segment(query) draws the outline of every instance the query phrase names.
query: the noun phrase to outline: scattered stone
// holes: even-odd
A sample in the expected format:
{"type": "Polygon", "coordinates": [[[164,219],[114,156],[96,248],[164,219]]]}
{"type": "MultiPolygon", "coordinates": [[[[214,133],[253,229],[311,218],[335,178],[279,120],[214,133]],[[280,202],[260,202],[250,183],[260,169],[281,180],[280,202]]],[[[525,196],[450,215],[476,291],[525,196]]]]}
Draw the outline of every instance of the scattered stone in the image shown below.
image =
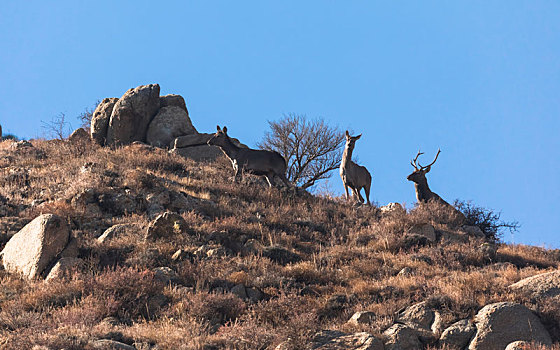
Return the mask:
{"type": "Polygon", "coordinates": [[[136,350],[133,346],[113,340],[107,339],[102,339],[91,342],[90,344],[93,349],[100,350],[136,350]]]}
{"type": "Polygon", "coordinates": [[[179,278],[178,277],[177,273],[170,268],[168,267],[157,267],[152,270],[155,274],[154,278],[166,284],[168,284],[173,282],[177,282],[179,278]]]}
{"type": "Polygon", "coordinates": [[[400,203],[393,202],[379,208],[383,214],[401,214],[406,212],[400,203]]]}
{"type": "Polygon", "coordinates": [[[145,142],[148,126],[159,110],[160,102],[159,96],[160,88],[158,84],[151,84],[134,88],[129,90],[118,100],[113,109],[108,128],[106,144],[113,146],[126,145],[136,141],[145,142]]]}
{"type": "Polygon", "coordinates": [[[130,224],[116,224],[105,230],[101,236],[96,239],[100,243],[104,243],[108,242],[113,239],[126,233],[128,229],[132,228],[130,224]]]}
{"type": "Polygon", "coordinates": [[[66,279],[71,277],[71,273],[83,266],[83,260],[78,258],[74,258],[68,257],[70,258],[63,258],[59,259],[52,269],[50,271],[45,280],[47,281],[54,280],[66,279]]]}
{"type": "Polygon", "coordinates": [[[413,275],[414,274],[414,270],[412,268],[408,267],[404,267],[398,272],[397,276],[405,277],[409,277],[413,275]]]}
{"type": "Polygon", "coordinates": [[[188,114],[188,112],[184,98],[182,96],[175,94],[169,94],[164,96],[160,96],[160,108],[162,108],[172,106],[180,107],[182,109],[188,114]]]}
{"type": "Polygon", "coordinates": [[[480,245],[479,250],[483,255],[486,260],[494,261],[496,258],[497,254],[497,250],[498,248],[496,244],[486,242],[480,245]]]}
{"type": "Polygon", "coordinates": [[[64,249],[67,245],[70,235],[68,225],[64,222],[62,218],[52,214],[43,214],[34,219],[10,239],[0,254],[3,259],[3,264],[6,271],[12,273],[18,273],[29,279],[38,278],[43,272],[64,249]]]}
{"type": "Polygon", "coordinates": [[[83,128],[77,128],[68,138],[69,142],[74,144],[79,143],[83,143],[89,141],[90,137],[87,131],[83,128]]]}
{"type": "Polygon", "coordinates": [[[478,226],[464,225],[462,228],[464,232],[468,235],[481,238],[484,238],[485,236],[482,230],[478,226]]]}
{"type": "Polygon", "coordinates": [[[170,237],[174,234],[179,234],[185,231],[187,226],[186,222],[180,214],[170,212],[166,212],[156,217],[149,225],[146,232],[145,239],[148,240],[154,240],[162,238],[170,237]]]}
{"type": "Polygon", "coordinates": [[[374,321],[375,321],[376,317],[375,313],[370,311],[361,311],[354,313],[354,314],[349,320],[347,323],[354,325],[366,325],[374,321]]]}
{"type": "Polygon", "coordinates": [[[413,328],[406,325],[400,324],[395,324],[383,332],[383,334],[387,339],[385,343],[385,350],[417,350],[423,348],[422,344],[419,338],[418,332],[413,328]]]}
{"type": "Polygon", "coordinates": [[[191,253],[182,249],[179,249],[173,254],[171,259],[174,261],[181,261],[191,257],[191,253]]]}
{"type": "Polygon", "coordinates": [[[90,135],[91,139],[101,146],[105,145],[109,123],[113,109],[119,98],[105,98],[99,103],[94,112],[91,121],[90,135]]]}
{"type": "Polygon", "coordinates": [[[347,334],[335,331],[324,331],[317,334],[313,340],[312,349],[321,350],[384,350],[383,342],[379,339],[368,333],[362,332],[351,334],[347,334]]]}
{"type": "Polygon", "coordinates": [[[430,330],[435,318],[435,314],[433,310],[428,306],[426,302],[422,302],[406,308],[406,309],[398,314],[396,321],[397,322],[409,325],[416,325],[427,330],[430,330]]]}
{"type": "Polygon", "coordinates": [[[472,321],[465,319],[466,320],[461,320],[454,323],[446,329],[442,333],[439,341],[441,346],[447,346],[452,349],[464,349],[469,343],[476,331],[476,328],[472,322],[472,321]]]}
{"type": "Polygon", "coordinates": [[[433,226],[429,224],[422,224],[418,225],[414,225],[408,230],[408,234],[418,235],[424,237],[430,242],[432,243],[436,241],[436,236],[435,231],[433,226]]]}
{"type": "Polygon", "coordinates": [[[13,149],[18,150],[26,148],[33,148],[34,146],[29,141],[23,140],[19,140],[21,141],[15,141],[9,146],[13,149]]]}
{"type": "Polygon", "coordinates": [[[552,342],[550,336],[538,317],[526,307],[519,304],[508,302],[502,302],[487,305],[479,311],[475,317],[475,321],[477,330],[476,334],[469,346],[469,350],[502,350],[510,343],[518,340],[533,341],[546,345],[551,345],[552,342]]]}
{"type": "Polygon", "coordinates": [[[187,112],[181,108],[176,106],[170,106],[161,108],[150,124],[147,131],[146,139],[149,144],[157,147],[166,148],[171,148],[176,138],[183,135],[196,134],[197,132],[193,126],[187,112]]]}
{"type": "Polygon", "coordinates": [[[523,350],[528,349],[531,344],[530,342],[524,341],[516,341],[506,345],[508,346],[504,349],[507,350],[523,350]]]}
{"type": "Polygon", "coordinates": [[[509,286],[513,290],[528,294],[533,298],[553,298],[560,295],[560,270],[550,272],[537,275],[523,279],[509,286]]]}

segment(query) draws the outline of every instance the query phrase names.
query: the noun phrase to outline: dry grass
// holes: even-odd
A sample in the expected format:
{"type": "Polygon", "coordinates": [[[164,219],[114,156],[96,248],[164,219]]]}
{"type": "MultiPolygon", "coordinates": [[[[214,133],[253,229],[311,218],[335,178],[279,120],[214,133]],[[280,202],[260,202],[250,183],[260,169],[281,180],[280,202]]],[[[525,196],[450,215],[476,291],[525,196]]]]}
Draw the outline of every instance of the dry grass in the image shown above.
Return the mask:
{"type": "MultiPolygon", "coordinates": [[[[0,193],[8,202],[0,205],[4,215],[0,222],[19,220],[23,224],[41,213],[56,213],[68,221],[80,243],[80,256],[87,264],[68,281],[28,282],[0,271],[0,348],[23,349],[38,344],[52,348],[87,349],[91,340],[109,338],[129,343],[157,344],[164,349],[269,349],[288,339],[287,347],[303,349],[317,330],[367,331],[378,335],[390,325],[397,311],[415,302],[429,300],[440,310],[446,323],[473,316],[486,303],[508,300],[522,303],[537,311],[556,341],[560,341],[560,308],[552,302],[529,300],[508,290],[507,286],[523,278],[559,267],[559,252],[534,247],[501,244],[493,261],[486,257],[477,249],[483,241],[470,237],[461,242],[418,242],[407,239],[404,233],[415,224],[431,223],[439,233],[448,232],[461,236],[453,212],[437,206],[420,207],[408,213],[383,216],[376,207],[355,207],[336,198],[312,196],[283,189],[269,189],[263,181],[249,176],[240,184],[233,184],[230,165],[222,160],[212,164],[195,163],[156,149],[135,145],[112,150],[91,145],[74,145],[57,141],[33,141],[34,148],[13,149],[10,141],[0,142],[0,193]],[[143,241],[144,229],[156,213],[166,209],[180,212],[189,225],[186,231],[155,243],[143,241]],[[264,298],[257,302],[241,299],[228,291],[238,283],[264,292],[264,298]],[[125,234],[105,244],[99,244],[96,239],[105,229],[117,223],[130,225],[125,234]],[[357,327],[345,324],[353,312],[362,310],[373,310],[378,317],[371,324],[357,327]],[[172,284],[164,284],[154,277],[153,268],[168,266],[178,275],[172,284]],[[244,247],[247,242],[280,249],[273,254],[244,247]],[[298,258],[289,263],[276,255],[280,250],[298,258]],[[220,252],[210,256],[196,253],[201,246],[220,252]],[[186,258],[175,260],[170,258],[179,248],[187,252],[186,258]],[[409,275],[397,275],[406,266],[413,272],[409,275]]],[[[13,232],[2,232],[1,246],[13,232]]]]}

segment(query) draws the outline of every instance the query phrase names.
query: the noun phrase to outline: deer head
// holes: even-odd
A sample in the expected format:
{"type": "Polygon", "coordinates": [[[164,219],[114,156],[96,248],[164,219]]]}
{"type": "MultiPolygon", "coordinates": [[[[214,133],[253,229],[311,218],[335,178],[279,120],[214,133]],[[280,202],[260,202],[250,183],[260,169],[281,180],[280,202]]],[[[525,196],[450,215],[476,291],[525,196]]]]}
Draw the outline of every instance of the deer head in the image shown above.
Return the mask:
{"type": "Polygon", "coordinates": [[[227,128],[225,125],[222,130],[218,124],[217,129],[217,131],[207,142],[208,145],[212,145],[225,147],[228,143],[229,137],[227,134],[227,128]]]}
{"type": "Polygon", "coordinates": [[[355,136],[351,136],[348,131],[347,129],[346,131],[346,145],[345,147],[350,150],[353,150],[356,141],[361,138],[362,134],[355,136]]]}
{"type": "Polygon", "coordinates": [[[425,175],[431,170],[431,166],[436,162],[441,150],[438,149],[438,151],[433,162],[426,166],[423,166],[418,163],[418,159],[420,155],[425,153],[418,151],[416,157],[411,161],[411,165],[416,169],[409,175],[408,174],[407,180],[411,181],[417,184],[422,184],[427,182],[425,175]]]}

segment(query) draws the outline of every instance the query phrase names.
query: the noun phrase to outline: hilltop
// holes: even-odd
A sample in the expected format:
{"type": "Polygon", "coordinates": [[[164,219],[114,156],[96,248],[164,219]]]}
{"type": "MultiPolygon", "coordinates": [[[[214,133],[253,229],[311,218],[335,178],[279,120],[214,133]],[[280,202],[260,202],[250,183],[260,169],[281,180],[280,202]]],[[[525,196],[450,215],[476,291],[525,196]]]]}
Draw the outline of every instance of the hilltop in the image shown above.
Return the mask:
{"type": "Polygon", "coordinates": [[[554,343],[560,341],[558,296],[536,295],[509,286],[525,278],[559,269],[560,251],[528,246],[488,242],[483,236],[470,234],[458,224],[453,212],[434,204],[405,211],[364,205],[359,207],[341,200],[282,188],[269,188],[263,180],[248,175],[239,185],[232,181],[231,165],[223,157],[211,162],[195,162],[168,151],[139,143],[111,149],[83,139],[71,141],[44,140],[0,142],[0,249],[27,224],[44,214],[55,214],[69,229],[71,237],[64,251],[74,244],[70,267],[44,279],[52,265],[30,280],[5,270],[0,270],[0,347],[6,349],[95,349],[127,344],[132,349],[302,349],[321,346],[333,349],[343,333],[353,336],[355,346],[337,347],[352,349],[383,349],[399,349],[394,336],[407,337],[409,347],[441,348],[440,335],[456,321],[471,320],[486,304],[513,302],[533,311],[554,343]],[[361,317],[351,317],[359,311],[370,311],[361,317]]]}

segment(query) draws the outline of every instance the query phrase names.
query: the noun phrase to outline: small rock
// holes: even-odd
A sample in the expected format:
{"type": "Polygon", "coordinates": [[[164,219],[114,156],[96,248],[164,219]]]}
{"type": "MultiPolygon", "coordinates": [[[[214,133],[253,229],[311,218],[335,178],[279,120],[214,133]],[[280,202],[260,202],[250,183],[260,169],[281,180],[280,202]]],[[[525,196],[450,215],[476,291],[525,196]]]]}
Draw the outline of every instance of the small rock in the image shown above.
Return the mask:
{"type": "Polygon", "coordinates": [[[497,252],[497,248],[498,248],[496,244],[488,243],[487,242],[480,245],[479,250],[483,255],[485,259],[492,261],[496,260],[497,252]]]}
{"type": "Polygon", "coordinates": [[[469,320],[466,319],[456,322],[446,329],[443,332],[440,337],[440,345],[447,346],[452,349],[464,349],[469,343],[472,337],[475,333],[476,329],[473,323],[469,320]]]}
{"type": "Polygon", "coordinates": [[[184,232],[187,226],[186,222],[183,217],[176,213],[169,212],[165,212],[157,217],[149,225],[146,232],[145,239],[148,240],[154,240],[162,238],[170,237],[174,234],[178,234],[184,232]]]}
{"type": "Polygon", "coordinates": [[[412,268],[408,267],[404,267],[398,272],[397,276],[405,277],[409,277],[413,275],[414,274],[414,270],[412,268]]]}
{"type": "Polygon", "coordinates": [[[96,239],[100,243],[105,243],[113,239],[126,233],[129,228],[133,228],[128,224],[117,224],[112,226],[106,230],[104,232],[101,236],[96,239]]]}
{"type": "Polygon", "coordinates": [[[179,249],[173,254],[171,259],[174,261],[181,261],[186,259],[190,257],[191,255],[189,252],[182,249],[179,249]]]}
{"type": "Polygon", "coordinates": [[[409,325],[416,325],[427,330],[430,330],[435,318],[435,314],[433,310],[427,306],[427,302],[422,302],[411,306],[407,308],[403,311],[398,314],[396,321],[402,323],[409,325]]]}
{"type": "Polygon", "coordinates": [[[472,236],[482,238],[486,237],[485,236],[482,230],[478,226],[464,225],[462,228],[465,233],[472,236]]]}
{"type": "Polygon", "coordinates": [[[238,284],[231,289],[231,293],[237,296],[242,299],[247,299],[247,295],[245,286],[242,284],[238,284]]]}
{"type": "Polygon", "coordinates": [[[69,142],[74,144],[79,143],[83,143],[89,141],[90,137],[87,131],[83,128],[77,128],[68,138],[69,142]]]}
{"type": "Polygon", "coordinates": [[[355,325],[362,325],[366,324],[366,325],[374,321],[375,321],[376,317],[375,313],[370,311],[359,311],[361,312],[356,312],[349,320],[347,323],[355,325]]]}
{"type": "Polygon", "coordinates": [[[523,350],[528,349],[531,344],[532,343],[530,343],[526,341],[516,341],[506,345],[508,346],[504,349],[507,350],[523,350]]]}
{"type": "Polygon", "coordinates": [[[313,339],[312,349],[321,350],[384,350],[383,342],[379,339],[368,333],[364,332],[350,334],[334,331],[328,331],[331,333],[321,332],[313,339]]]}
{"type": "Polygon", "coordinates": [[[76,270],[83,266],[83,260],[78,258],[60,258],[54,266],[50,271],[45,280],[47,281],[65,279],[71,277],[71,273],[76,270]]]}
{"type": "Polygon", "coordinates": [[[395,324],[382,333],[388,339],[385,343],[385,350],[416,350],[423,349],[423,346],[419,338],[418,332],[414,329],[406,325],[400,324],[395,324]]]}
{"type": "Polygon", "coordinates": [[[379,208],[383,214],[401,214],[406,212],[400,203],[393,202],[379,208]]]}
{"type": "Polygon", "coordinates": [[[421,225],[415,225],[413,226],[408,230],[408,234],[414,234],[419,235],[425,237],[428,241],[432,243],[436,241],[436,237],[435,230],[433,226],[429,224],[419,224],[421,225]]]}
{"type": "Polygon", "coordinates": [[[168,267],[158,267],[151,270],[153,271],[155,275],[154,277],[158,280],[166,284],[172,283],[173,282],[177,282],[179,278],[178,277],[177,273],[170,268],[168,267]]]}
{"type": "Polygon", "coordinates": [[[93,349],[100,350],[137,350],[132,346],[127,344],[112,340],[106,339],[100,339],[102,340],[97,340],[90,343],[93,349]]]}

